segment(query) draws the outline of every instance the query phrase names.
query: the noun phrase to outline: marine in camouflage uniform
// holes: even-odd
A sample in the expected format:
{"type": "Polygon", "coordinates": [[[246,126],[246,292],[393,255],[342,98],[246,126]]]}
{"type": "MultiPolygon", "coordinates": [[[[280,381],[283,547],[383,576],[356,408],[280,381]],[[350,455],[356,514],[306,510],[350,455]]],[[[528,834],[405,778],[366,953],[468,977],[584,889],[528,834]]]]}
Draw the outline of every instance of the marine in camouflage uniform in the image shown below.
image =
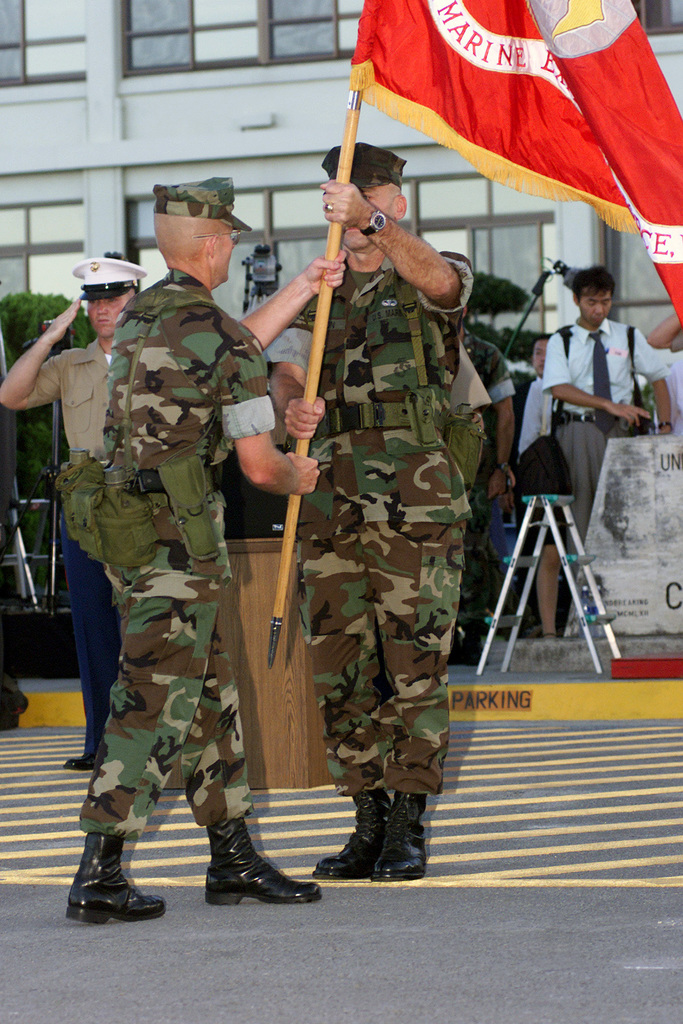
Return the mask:
{"type": "Polygon", "coordinates": [[[468,497],[473,514],[467,525],[464,542],[465,564],[461,584],[461,602],[458,623],[466,636],[461,649],[456,641],[452,661],[477,664],[481,650],[480,635],[486,631],[485,617],[493,610],[500,590],[501,578],[498,566],[499,558],[489,534],[492,515],[492,500],[488,495],[492,474],[498,471],[503,481],[505,470],[496,470],[500,461],[507,462],[508,455],[499,461],[499,443],[498,417],[500,406],[514,394],[514,386],[504,357],[496,346],[465,331],[463,344],[489,395],[492,404],[484,410],[483,417],[486,434],[477,477],[468,497]]]}
{"type": "MultiPolygon", "coordinates": [[[[348,230],[356,224],[343,207],[347,196],[367,219],[373,207],[401,217],[391,203],[401,179],[403,161],[390,152],[357,144],[350,186],[329,185],[325,195],[328,219],[344,218],[349,267],[344,283],[333,296],[318,395],[325,401],[325,415],[310,446],[322,470],[316,490],[303,499],[299,523],[300,596],[304,631],[312,657],[316,694],[323,716],[329,767],[339,793],[355,798],[358,826],[343,854],[320,861],[314,874],[319,877],[419,878],[426,870],[420,819],[427,795],[440,793],[448,737],[447,660],[458,605],[464,523],[470,513],[462,478],[440,436],[458,366],[459,280],[455,257],[450,263],[391,221],[399,246],[424,245],[429,271],[421,270],[428,293],[432,265],[442,270],[451,287],[452,306],[440,305],[399,275],[387,253],[348,230]],[[433,403],[433,436],[420,438],[410,420],[411,397],[433,403]],[[377,625],[392,696],[382,704],[373,682],[378,673],[377,625]],[[373,267],[355,257],[354,247],[367,245],[373,267]],[[397,793],[390,812],[388,790],[397,793]],[[416,366],[424,360],[423,376],[416,366]]],[[[313,302],[267,354],[277,364],[271,382],[276,403],[284,412],[294,378],[301,384],[308,358],[315,307],[313,302]]],[[[336,169],[338,150],[333,150],[322,165],[330,174],[336,169]]]]}
{"type": "MultiPolygon", "coordinates": [[[[117,329],[110,379],[111,398],[105,429],[106,447],[116,465],[126,465],[126,405],[130,402],[130,452],[137,477],[149,490],[161,492],[159,470],[180,457],[194,456],[207,475],[206,500],[217,554],[202,559],[190,556],[191,544],[168,506],[159,508],[153,517],[158,538],[153,560],[141,567],[107,566],[122,617],[123,639],[119,678],[112,691],[112,708],[81,815],[81,827],[88,835],[86,850],[70,896],[68,915],[81,920],[136,920],[164,913],[163,900],[139,895],[120,874],[119,856],[123,839],[137,839],[152,812],[175,761],[180,760],[187,798],[197,823],[207,827],[212,855],[206,886],[207,903],[233,903],[248,895],[269,902],[305,902],[321,898],[318,886],[291,881],[259,857],[252,848],[243,819],[251,809],[236,686],[228,656],[225,587],[231,575],[223,533],[223,498],[212,485],[212,469],[234,441],[242,466],[249,452],[266,461],[268,489],[281,492],[310,490],[317,474],[313,460],[284,456],[273,447],[269,433],[274,421],[261,345],[247,327],[231,319],[214,303],[208,286],[225,279],[234,241],[221,241],[233,229],[246,227],[232,213],[234,199],[231,179],[212,179],[188,186],[156,186],[157,233],[160,249],[169,230],[168,245],[188,247],[195,238],[206,239],[195,278],[188,273],[188,258],[167,257],[185,265],[134,299],[126,308],[117,329]],[[183,227],[174,218],[191,218],[183,227]]],[[[307,296],[296,281],[270,302],[282,304],[284,312],[266,344],[318,289],[307,283],[307,296]]],[[[260,324],[269,315],[263,306],[254,316],[260,324]]]]}

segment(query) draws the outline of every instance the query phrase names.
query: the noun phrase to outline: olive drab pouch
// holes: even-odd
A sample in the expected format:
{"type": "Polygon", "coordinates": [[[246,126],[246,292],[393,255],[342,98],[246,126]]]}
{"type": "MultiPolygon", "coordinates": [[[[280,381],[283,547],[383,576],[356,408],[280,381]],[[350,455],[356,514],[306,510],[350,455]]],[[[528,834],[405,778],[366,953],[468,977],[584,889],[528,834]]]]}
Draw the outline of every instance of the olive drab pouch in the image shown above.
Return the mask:
{"type": "Polygon", "coordinates": [[[158,535],[153,522],[155,510],[168,502],[165,495],[140,493],[135,484],[135,476],[122,467],[111,467],[104,470],[104,485],[94,505],[93,515],[102,550],[102,560],[115,566],[134,567],[149,564],[153,559],[157,549],[158,535]]]}
{"type": "Polygon", "coordinates": [[[441,446],[441,440],[437,431],[435,408],[435,395],[429,387],[421,387],[408,393],[405,399],[405,404],[411,428],[419,444],[426,448],[436,448],[441,446]]]}
{"type": "Polygon", "coordinates": [[[68,536],[79,544],[86,553],[99,560],[103,560],[101,546],[95,527],[94,508],[95,496],[104,488],[104,470],[102,464],[91,456],[86,449],[71,449],[69,463],[64,465],[55,482],[56,489],[60,492],[68,536]]]}
{"type": "Polygon", "coordinates": [[[132,567],[146,565],[154,559],[158,537],[152,518],[157,508],[168,503],[165,495],[143,495],[134,486],[134,478],[122,467],[105,468],[84,450],[72,450],[71,460],[57,477],[56,486],[60,492],[69,537],[79,543],[83,550],[97,560],[114,565],[132,567]]]}
{"type": "Polygon", "coordinates": [[[169,502],[175,523],[180,532],[189,555],[196,560],[205,560],[217,557],[219,550],[219,541],[207,501],[207,483],[204,463],[198,453],[173,458],[158,466],[158,472],[169,502]]]}
{"type": "Polygon", "coordinates": [[[474,413],[471,406],[463,404],[447,415],[443,429],[443,438],[448,449],[463,477],[466,492],[471,489],[475,481],[480,461],[482,446],[486,436],[484,428],[473,420],[474,413]]]}

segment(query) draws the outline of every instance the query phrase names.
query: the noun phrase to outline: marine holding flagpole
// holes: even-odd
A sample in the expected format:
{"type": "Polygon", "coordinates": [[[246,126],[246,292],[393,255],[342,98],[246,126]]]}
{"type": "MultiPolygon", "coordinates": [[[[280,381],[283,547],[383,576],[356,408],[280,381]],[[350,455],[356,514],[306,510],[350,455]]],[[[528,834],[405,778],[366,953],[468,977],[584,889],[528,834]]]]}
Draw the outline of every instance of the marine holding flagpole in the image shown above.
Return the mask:
{"type": "MultiPolygon", "coordinates": [[[[251,230],[234,214],[235,196],[232,178],[212,178],[202,182],[155,186],[155,235],[169,275],[134,298],[118,323],[110,376],[110,401],[105,423],[105,449],[111,463],[100,486],[97,467],[79,459],[60,474],[63,499],[85,510],[99,542],[123,624],[120,673],[112,689],[109,715],[79,822],[86,837],[82,858],[68,897],[67,917],[84,923],[137,922],[164,914],[164,899],[139,893],[121,873],[122,847],[140,835],[178,758],[187,797],[197,823],[206,828],[211,852],[204,893],[207,904],[231,905],[248,896],[269,903],[306,903],[320,899],[319,886],[290,879],[262,858],[252,846],[245,819],[252,809],[235,680],[224,641],[230,626],[225,596],[230,570],[223,532],[222,502],[215,469],[234,443],[241,469],[253,484],[276,494],[312,491],[318,475],[316,460],[280,452],[272,442],[273,410],[268,394],[263,350],[318,292],[325,274],[332,288],[341,282],[343,260],[317,260],[238,324],[215,304],[210,291],[228,279],[230,262],[241,231],[251,230]],[[108,506],[120,509],[115,517],[100,515],[108,506]],[[90,497],[99,490],[99,504],[90,497]]],[[[77,533],[84,517],[73,517],[77,533]]]]}
{"type": "Polygon", "coordinates": [[[320,476],[314,492],[302,497],[298,530],[301,613],[312,660],[316,694],[323,716],[329,768],[340,794],[351,797],[356,805],[356,828],[341,853],[321,859],[313,873],[317,878],[396,880],[422,877],[427,869],[422,820],[428,795],[440,793],[448,738],[447,663],[458,606],[465,523],[470,514],[463,479],[442,438],[459,361],[458,326],[473,278],[466,261],[454,254],[441,254],[400,226],[408,205],[401,189],[404,160],[387,150],[358,142],[348,185],[335,179],[340,147],[331,150],[322,164],[330,179],[322,188],[325,220],[342,226],[348,270],[333,296],[318,392],[313,402],[303,399],[317,300],[313,300],[267,352],[274,365],[270,393],[292,437],[310,439],[311,454],[318,460],[320,476]],[[392,697],[382,704],[372,682],[380,671],[375,626],[379,631],[392,697]]]}

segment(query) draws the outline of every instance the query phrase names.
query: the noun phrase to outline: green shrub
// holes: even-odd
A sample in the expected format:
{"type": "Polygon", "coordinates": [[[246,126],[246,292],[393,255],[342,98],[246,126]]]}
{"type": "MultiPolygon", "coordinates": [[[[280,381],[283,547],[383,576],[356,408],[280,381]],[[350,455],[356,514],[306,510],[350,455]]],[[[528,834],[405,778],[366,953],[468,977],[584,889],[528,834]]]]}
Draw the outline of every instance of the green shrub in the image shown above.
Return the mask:
{"type": "MultiPolygon", "coordinates": [[[[0,300],[0,320],[8,370],[22,354],[25,342],[39,336],[41,322],[54,318],[70,304],[70,300],[60,295],[45,295],[23,292],[10,295],[0,300]]],[[[30,494],[44,467],[49,466],[52,460],[52,433],[53,405],[47,405],[17,413],[17,481],[20,498],[25,498],[30,494]]],[[[74,347],[84,347],[96,336],[82,308],[74,321],[74,347]]],[[[22,525],[22,533],[28,549],[32,549],[39,519],[38,513],[28,513],[22,525]]],[[[14,589],[14,575],[12,570],[3,570],[3,589],[14,589]]],[[[60,462],[68,457],[68,451],[62,429],[60,449],[60,462]]],[[[43,498],[45,491],[42,481],[35,496],[43,498]]]]}
{"type": "MultiPolygon", "coordinates": [[[[497,328],[488,320],[479,319],[484,316],[493,318],[500,313],[521,312],[525,307],[529,297],[524,290],[506,279],[483,273],[475,272],[473,291],[469,301],[465,324],[468,330],[479,337],[494,344],[504,353],[514,330],[509,327],[497,328]]],[[[534,341],[539,333],[524,329],[519,332],[509,356],[514,361],[530,361],[534,341]]]]}

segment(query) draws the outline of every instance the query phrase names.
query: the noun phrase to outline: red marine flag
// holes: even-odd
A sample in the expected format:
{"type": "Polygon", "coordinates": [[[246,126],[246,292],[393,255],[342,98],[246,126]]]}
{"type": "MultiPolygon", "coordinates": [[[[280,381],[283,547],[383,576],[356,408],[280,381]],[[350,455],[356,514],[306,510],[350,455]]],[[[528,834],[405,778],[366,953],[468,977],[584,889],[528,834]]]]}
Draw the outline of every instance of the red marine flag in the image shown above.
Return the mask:
{"type": "Polygon", "coordinates": [[[364,100],[459,152],[485,176],[519,189],[555,199],[587,201],[608,224],[621,230],[639,231],[680,316],[683,320],[683,120],[629,0],[366,0],[352,64],[351,89],[362,89],[364,100]]]}

